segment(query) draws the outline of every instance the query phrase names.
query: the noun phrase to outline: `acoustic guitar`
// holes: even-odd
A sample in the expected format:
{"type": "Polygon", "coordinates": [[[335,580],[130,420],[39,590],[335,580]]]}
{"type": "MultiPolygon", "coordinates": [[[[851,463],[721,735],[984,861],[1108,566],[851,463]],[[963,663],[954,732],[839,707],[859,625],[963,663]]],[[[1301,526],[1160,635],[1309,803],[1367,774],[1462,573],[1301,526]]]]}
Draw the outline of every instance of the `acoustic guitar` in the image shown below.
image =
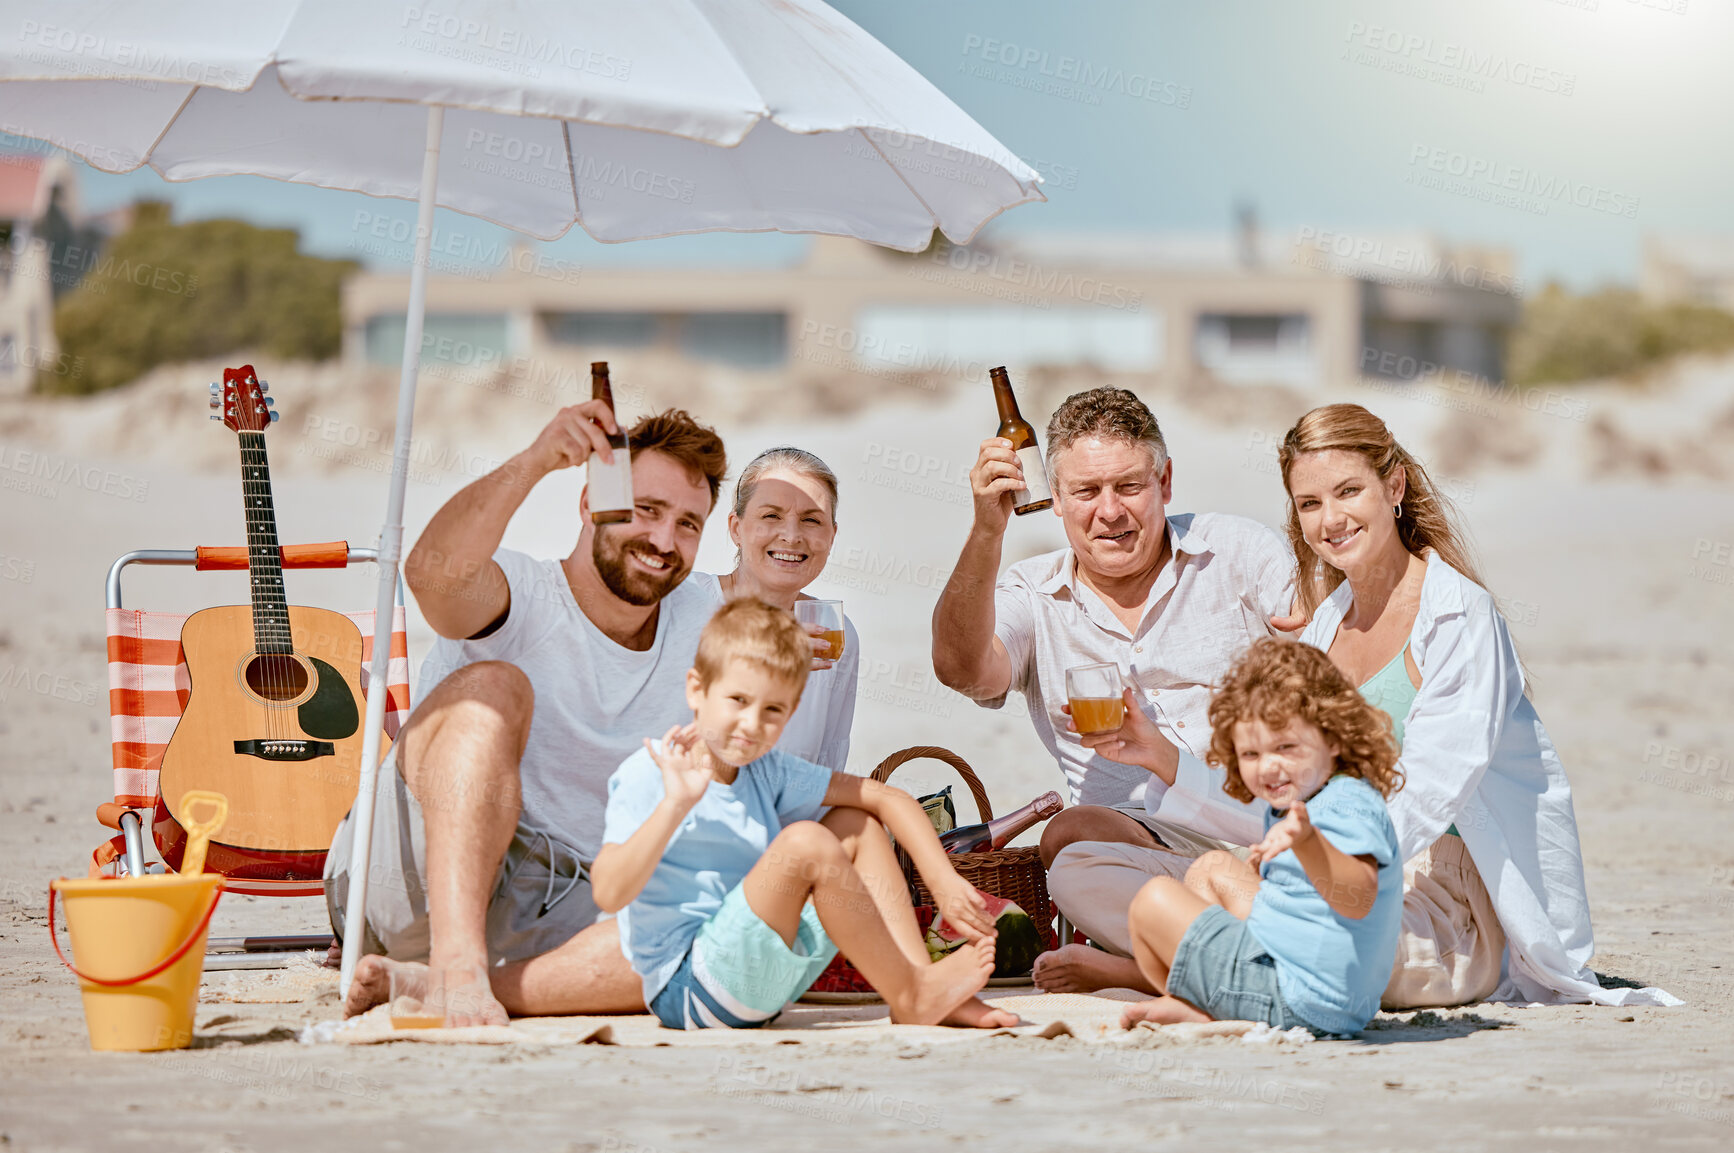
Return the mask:
{"type": "MultiPolygon", "coordinates": [[[[218,418],[239,437],[252,605],[213,607],[193,614],[183,625],[182,643],[191,684],[190,699],[161,760],[159,817],[165,807],[173,824],[184,825],[188,816],[173,810],[188,790],[221,791],[229,800],[228,820],[211,849],[212,867],[289,880],[315,879],[334,830],[354,801],[360,774],[364,697],[361,689],[362,641],[357,624],[336,611],[287,605],[264,435],[275,416],[251,365],[224,371],[218,418]]],[[[155,831],[166,860],[181,847],[180,830],[157,822],[155,831]]],[[[391,746],[382,733],[381,753],[391,746]]]]}

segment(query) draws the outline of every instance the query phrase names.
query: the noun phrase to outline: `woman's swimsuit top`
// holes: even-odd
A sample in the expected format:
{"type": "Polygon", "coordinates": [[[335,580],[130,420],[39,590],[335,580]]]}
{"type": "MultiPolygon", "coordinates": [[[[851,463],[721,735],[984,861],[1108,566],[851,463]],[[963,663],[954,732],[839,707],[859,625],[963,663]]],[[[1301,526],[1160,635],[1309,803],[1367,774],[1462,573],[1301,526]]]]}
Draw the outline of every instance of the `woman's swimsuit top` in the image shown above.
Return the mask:
{"type": "MultiPolygon", "coordinates": [[[[1368,703],[1383,711],[1391,718],[1393,734],[1401,748],[1405,733],[1405,720],[1418,694],[1418,689],[1412,682],[1407,671],[1405,659],[1408,650],[1406,646],[1394,659],[1359,687],[1360,693],[1368,703]]],[[[1447,835],[1459,835],[1454,823],[1447,830],[1447,835]]]]}
{"type": "Polygon", "coordinates": [[[1393,733],[1400,747],[1403,741],[1405,720],[1419,692],[1409,677],[1405,662],[1407,646],[1394,659],[1359,687],[1360,693],[1367,702],[1387,713],[1392,722],[1393,733]]]}

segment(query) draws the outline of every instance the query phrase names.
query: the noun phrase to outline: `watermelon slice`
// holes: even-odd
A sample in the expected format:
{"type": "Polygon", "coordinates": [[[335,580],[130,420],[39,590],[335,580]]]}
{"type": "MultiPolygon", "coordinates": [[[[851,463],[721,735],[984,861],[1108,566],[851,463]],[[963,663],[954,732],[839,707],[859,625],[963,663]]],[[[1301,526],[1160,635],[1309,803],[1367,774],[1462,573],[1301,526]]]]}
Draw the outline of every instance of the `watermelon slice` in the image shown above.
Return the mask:
{"type": "MultiPolygon", "coordinates": [[[[1022,977],[1030,974],[1035,959],[1044,949],[1042,937],[1033,919],[1016,903],[977,890],[996,929],[994,977],[1022,977]]],[[[936,916],[926,932],[925,939],[930,958],[937,961],[965,943],[967,938],[945,923],[943,916],[936,916]]]]}

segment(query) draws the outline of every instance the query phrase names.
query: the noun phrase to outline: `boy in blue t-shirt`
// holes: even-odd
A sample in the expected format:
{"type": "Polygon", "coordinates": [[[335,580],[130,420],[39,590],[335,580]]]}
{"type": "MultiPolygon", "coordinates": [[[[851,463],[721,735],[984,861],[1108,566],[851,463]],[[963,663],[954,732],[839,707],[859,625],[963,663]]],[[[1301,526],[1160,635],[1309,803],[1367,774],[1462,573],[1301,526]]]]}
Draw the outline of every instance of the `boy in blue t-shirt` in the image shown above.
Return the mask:
{"type": "Polygon", "coordinates": [[[702,634],[686,692],[696,719],[626,759],[609,779],[603,845],[591,870],[594,899],[603,911],[618,911],[621,946],[643,982],[645,1001],[667,1028],[762,1026],[809,987],[840,948],[888,1003],[892,1021],[996,1028],[1016,1024],[1018,1019],[975,998],[994,968],[994,931],[980,896],[951,866],[922,807],[900,788],[826,769],[772,749],[800,700],[811,658],[811,640],[789,613],[744,596],[720,607],[702,634]],[[887,831],[907,850],[947,921],[972,940],[938,963],[931,963],[887,831]]]}
{"type": "Polygon", "coordinates": [[[1259,798],[1269,803],[1265,836],[1245,863],[1226,851],[1207,852],[1189,870],[1184,883],[1158,876],[1140,890],[1130,909],[1129,926],[1140,970],[1165,996],[1127,1007],[1122,1023],[1221,1020],[1264,1021],[1280,1029],[1302,1024],[1320,1033],[1356,1033],[1376,1014],[1394,962],[1402,913],[1402,859],[1384,798],[1402,785],[1389,718],[1363,698],[1323,652],[1309,645],[1266,638],[1254,643],[1230,672],[1210,704],[1213,739],[1207,760],[1226,769],[1225,791],[1243,802],[1259,798]]]}

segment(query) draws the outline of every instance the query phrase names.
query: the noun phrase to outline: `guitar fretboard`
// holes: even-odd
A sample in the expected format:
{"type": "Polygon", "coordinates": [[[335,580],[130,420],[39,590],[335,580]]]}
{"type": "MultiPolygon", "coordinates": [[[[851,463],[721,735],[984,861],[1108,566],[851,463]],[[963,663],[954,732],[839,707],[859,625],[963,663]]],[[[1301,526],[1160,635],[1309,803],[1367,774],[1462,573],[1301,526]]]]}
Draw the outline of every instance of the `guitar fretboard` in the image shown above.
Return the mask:
{"type": "Polygon", "coordinates": [[[268,654],[287,654],[292,652],[291,632],[284,589],[269,470],[263,433],[244,431],[239,433],[247,532],[255,651],[268,654]]]}

